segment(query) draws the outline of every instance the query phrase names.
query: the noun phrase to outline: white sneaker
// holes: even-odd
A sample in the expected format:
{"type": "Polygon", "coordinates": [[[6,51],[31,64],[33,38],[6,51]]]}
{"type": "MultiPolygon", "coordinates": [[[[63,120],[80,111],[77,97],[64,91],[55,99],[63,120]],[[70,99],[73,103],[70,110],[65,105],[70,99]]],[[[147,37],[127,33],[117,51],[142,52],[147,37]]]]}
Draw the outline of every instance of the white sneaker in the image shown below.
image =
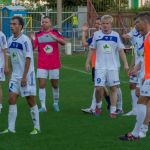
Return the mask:
{"type": "Polygon", "coordinates": [[[141,127],[139,134],[140,139],[141,138],[145,138],[146,136],[147,130],[148,132],[148,127],[141,127]]]}
{"type": "Polygon", "coordinates": [[[85,108],[87,109],[81,109],[81,111],[85,113],[94,114],[96,112],[94,110],[90,108],[85,108]]]}
{"type": "Polygon", "coordinates": [[[131,111],[123,115],[123,116],[127,116],[136,115],[136,112],[132,110],[131,111]]]}

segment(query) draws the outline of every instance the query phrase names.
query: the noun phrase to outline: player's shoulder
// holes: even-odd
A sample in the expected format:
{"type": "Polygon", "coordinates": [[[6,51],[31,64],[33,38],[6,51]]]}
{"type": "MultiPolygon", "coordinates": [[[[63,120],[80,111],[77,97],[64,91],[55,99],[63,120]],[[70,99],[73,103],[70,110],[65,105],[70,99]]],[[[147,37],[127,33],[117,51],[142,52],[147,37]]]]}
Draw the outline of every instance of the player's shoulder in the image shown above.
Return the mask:
{"type": "Polygon", "coordinates": [[[30,39],[27,35],[23,34],[22,34],[20,38],[21,41],[25,42],[26,41],[30,41],[30,39]]]}
{"type": "Polygon", "coordinates": [[[100,30],[96,31],[95,31],[93,35],[94,38],[100,38],[98,37],[102,35],[102,31],[100,30]]]}
{"type": "Polygon", "coordinates": [[[1,30],[0,33],[0,37],[5,37],[5,35],[1,30]]]}
{"type": "Polygon", "coordinates": [[[51,31],[54,33],[58,34],[62,36],[62,33],[56,29],[54,27],[51,31]]]}
{"type": "Polygon", "coordinates": [[[118,32],[113,30],[111,33],[111,34],[115,36],[119,36],[119,33],[118,32]]]}

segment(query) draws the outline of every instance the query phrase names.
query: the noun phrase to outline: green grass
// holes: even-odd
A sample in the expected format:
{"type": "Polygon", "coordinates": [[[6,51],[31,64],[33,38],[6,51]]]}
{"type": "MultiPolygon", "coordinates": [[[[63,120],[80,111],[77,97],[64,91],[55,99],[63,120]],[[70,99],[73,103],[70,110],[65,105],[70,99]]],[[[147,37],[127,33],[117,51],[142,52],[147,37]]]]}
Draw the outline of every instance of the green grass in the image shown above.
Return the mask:
{"type": "MultiPolygon", "coordinates": [[[[60,76],[60,105],[61,111],[58,113],[53,112],[52,107],[52,96],[50,84],[47,80],[47,104],[48,112],[40,114],[40,118],[41,126],[42,133],[38,135],[34,136],[29,135],[29,133],[33,127],[29,111],[29,109],[25,100],[21,98],[18,99],[18,115],[16,125],[16,129],[17,133],[14,135],[0,135],[0,150],[64,150],[141,150],[145,150],[149,149],[150,145],[150,136],[137,142],[123,142],[118,140],[118,136],[132,130],[134,126],[135,121],[135,117],[119,117],[115,119],[110,119],[106,110],[106,105],[104,101],[103,106],[103,111],[101,116],[97,117],[90,115],[83,114],[79,109],[84,108],[90,105],[93,91],[93,84],[91,80],[91,75],[64,68],[62,67],[60,76]]],[[[61,56],[63,66],[68,67],[74,69],[84,70],[86,56],[81,54],[78,54],[70,56],[61,56]]],[[[8,105],[7,101],[8,97],[8,84],[3,84],[4,98],[4,107],[3,112],[0,116],[0,130],[7,128],[7,123],[8,105]]],[[[130,94],[128,86],[128,83],[122,83],[121,86],[123,94],[124,106],[125,113],[131,109],[130,94]]],[[[122,68],[120,77],[122,81],[129,82],[125,73],[122,68]]],[[[38,97],[37,98],[38,105],[39,104],[38,97]]]]}

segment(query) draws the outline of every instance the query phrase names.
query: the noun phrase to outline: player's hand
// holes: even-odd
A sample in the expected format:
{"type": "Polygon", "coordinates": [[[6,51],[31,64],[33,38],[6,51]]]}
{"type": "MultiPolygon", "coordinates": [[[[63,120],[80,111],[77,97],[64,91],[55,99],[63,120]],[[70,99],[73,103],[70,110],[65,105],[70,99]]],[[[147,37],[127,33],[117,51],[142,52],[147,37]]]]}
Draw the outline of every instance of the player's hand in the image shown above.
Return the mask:
{"type": "Polygon", "coordinates": [[[33,40],[35,40],[35,32],[31,31],[33,32],[29,32],[29,37],[33,40]]]}
{"type": "Polygon", "coordinates": [[[27,85],[27,81],[26,78],[23,77],[21,80],[21,86],[24,87],[27,85]]]}
{"type": "Polygon", "coordinates": [[[124,67],[125,71],[128,73],[129,68],[128,64],[125,64],[124,67]]]}
{"type": "Polygon", "coordinates": [[[9,74],[9,70],[8,67],[5,67],[4,70],[5,75],[8,75],[9,74]]]}
{"type": "Polygon", "coordinates": [[[86,62],[85,68],[87,72],[90,70],[90,65],[87,63],[86,62]]]}
{"type": "Polygon", "coordinates": [[[87,23],[84,23],[82,27],[82,31],[85,32],[87,32],[89,28],[87,23]]]}
{"type": "Polygon", "coordinates": [[[51,33],[49,33],[54,40],[57,40],[58,39],[57,36],[51,33]]]}

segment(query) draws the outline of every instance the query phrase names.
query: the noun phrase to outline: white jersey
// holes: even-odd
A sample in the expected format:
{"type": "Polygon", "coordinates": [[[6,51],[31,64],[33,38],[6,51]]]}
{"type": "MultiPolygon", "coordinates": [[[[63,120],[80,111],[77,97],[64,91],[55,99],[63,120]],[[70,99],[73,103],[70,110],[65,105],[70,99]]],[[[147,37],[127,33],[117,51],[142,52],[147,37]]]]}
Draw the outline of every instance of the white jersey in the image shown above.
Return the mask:
{"type": "Polygon", "coordinates": [[[119,34],[117,32],[113,31],[109,34],[105,34],[101,31],[98,31],[94,33],[93,40],[89,48],[96,49],[96,62],[95,67],[96,69],[113,70],[118,70],[117,56],[117,54],[120,50],[124,49],[124,46],[122,42],[121,41],[119,34]]]}
{"type": "Polygon", "coordinates": [[[3,49],[7,49],[8,45],[7,47],[7,42],[6,37],[3,32],[0,31],[0,68],[4,68],[4,56],[3,49]]]}
{"type": "Polygon", "coordinates": [[[29,70],[27,76],[27,81],[29,76],[29,78],[33,78],[30,76],[33,76],[34,72],[34,66],[33,51],[32,44],[30,40],[26,35],[22,34],[17,38],[15,38],[12,36],[10,37],[8,41],[8,52],[9,52],[11,57],[12,71],[12,79],[21,79],[24,71],[25,63],[27,57],[31,58],[31,61],[29,70]]]}
{"type": "Polygon", "coordinates": [[[140,34],[136,29],[137,28],[133,28],[128,34],[131,38],[131,43],[132,43],[134,47],[135,61],[135,65],[136,65],[141,61],[143,61],[144,45],[144,37],[141,35],[140,34]]]}

